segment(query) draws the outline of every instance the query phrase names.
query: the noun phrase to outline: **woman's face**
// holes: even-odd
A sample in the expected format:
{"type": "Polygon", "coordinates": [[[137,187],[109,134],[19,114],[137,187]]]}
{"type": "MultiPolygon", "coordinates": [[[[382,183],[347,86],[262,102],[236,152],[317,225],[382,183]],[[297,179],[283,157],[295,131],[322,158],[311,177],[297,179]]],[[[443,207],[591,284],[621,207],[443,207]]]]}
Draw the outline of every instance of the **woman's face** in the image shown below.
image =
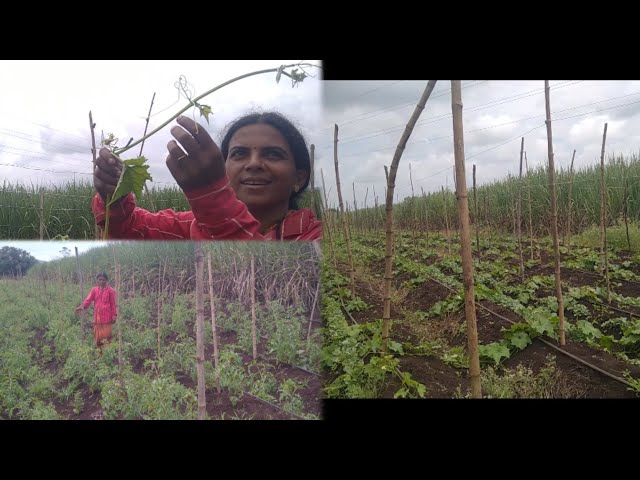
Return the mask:
{"type": "Polygon", "coordinates": [[[244,203],[253,214],[280,208],[287,209],[290,196],[295,191],[295,187],[301,188],[306,180],[308,172],[296,169],[294,156],[287,141],[277,129],[267,124],[253,124],[238,129],[229,142],[228,156],[226,162],[226,170],[233,188],[238,198],[244,203]]]}

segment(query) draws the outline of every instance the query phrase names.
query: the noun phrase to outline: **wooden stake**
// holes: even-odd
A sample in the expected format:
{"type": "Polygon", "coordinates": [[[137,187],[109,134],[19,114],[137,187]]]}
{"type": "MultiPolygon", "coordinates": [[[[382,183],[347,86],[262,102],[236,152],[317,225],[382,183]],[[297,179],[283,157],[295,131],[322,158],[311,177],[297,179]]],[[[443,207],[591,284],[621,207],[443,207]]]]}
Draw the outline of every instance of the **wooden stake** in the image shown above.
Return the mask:
{"type": "Polygon", "coordinates": [[[531,192],[531,187],[530,178],[527,159],[526,150],[525,153],[525,163],[527,175],[527,191],[528,199],[529,221],[530,248],[530,259],[534,261],[534,255],[533,232],[532,215],[531,192]]]}
{"type": "Polygon", "coordinates": [[[436,80],[430,80],[427,85],[413,113],[406,126],[402,136],[396,149],[388,176],[385,207],[386,215],[385,225],[386,229],[385,264],[384,288],[383,328],[382,337],[382,347],[384,352],[388,352],[388,341],[390,329],[391,287],[392,276],[393,236],[393,195],[395,187],[395,181],[399,162],[408,140],[418,119],[422,112],[428,99],[436,84],[436,80]]]}
{"type": "MultiPolygon", "coordinates": [[[[81,304],[85,298],[84,293],[83,280],[81,271],[77,245],[75,248],[76,262],[77,270],[79,281],[80,286],[81,304]]],[[[81,342],[84,343],[84,308],[80,312],[81,339],[81,342]]]]}
{"type": "Polygon", "coordinates": [[[469,219],[468,197],[466,184],[464,150],[463,123],[461,91],[461,82],[457,80],[451,80],[452,94],[452,108],[456,173],[455,178],[460,226],[460,236],[464,283],[465,314],[467,323],[468,349],[470,365],[469,374],[472,393],[472,398],[481,398],[480,368],[474,292],[473,263],[471,251],[471,241],[469,219]]]}
{"type": "Polygon", "coordinates": [[[211,317],[214,357],[214,367],[216,374],[216,387],[219,394],[220,392],[219,363],[218,342],[216,319],[215,302],[212,277],[211,254],[212,253],[208,252],[208,268],[209,290],[211,317]]]}
{"type": "Polygon", "coordinates": [[[198,419],[203,421],[206,417],[206,392],[204,362],[204,337],[203,333],[204,319],[204,301],[203,254],[201,242],[197,241],[193,243],[195,248],[196,270],[196,359],[198,402],[198,419]]]}
{"type": "Polygon", "coordinates": [[[573,204],[572,191],[572,186],[574,173],[573,168],[576,151],[574,148],[570,168],[570,173],[568,191],[568,203],[567,226],[567,252],[569,252],[571,245],[571,230],[572,208],[573,204]]]}
{"type": "Polygon", "coordinates": [[[523,164],[524,142],[524,137],[522,137],[521,144],[520,156],[519,173],[518,188],[517,207],[517,229],[518,243],[519,255],[520,269],[521,279],[524,280],[524,266],[522,244],[521,214],[522,193],[522,170],[523,164]]]}
{"type": "Polygon", "coordinates": [[[334,160],[336,179],[337,191],[343,226],[349,261],[350,274],[351,290],[352,296],[355,296],[355,273],[353,264],[351,244],[350,231],[348,222],[344,207],[340,185],[337,150],[338,140],[338,125],[334,124],[334,160]]]}
{"type": "Polygon", "coordinates": [[[560,336],[560,345],[565,345],[565,337],[564,314],[560,264],[560,256],[558,238],[557,215],[557,208],[555,182],[555,172],[551,120],[551,115],[549,91],[549,82],[545,79],[545,91],[546,123],[548,142],[548,158],[549,166],[548,171],[551,202],[551,228],[554,247],[555,279],[556,294],[558,302],[558,309],[560,336]]]}
{"type": "Polygon", "coordinates": [[[608,261],[607,236],[607,199],[605,178],[604,157],[607,128],[608,124],[605,122],[601,153],[601,245],[600,249],[603,256],[604,264],[604,273],[607,289],[607,303],[610,303],[611,299],[611,294],[609,274],[608,261]]]}
{"type": "Polygon", "coordinates": [[[479,257],[480,255],[479,230],[480,226],[479,219],[477,199],[476,178],[476,164],[473,164],[473,187],[474,195],[475,225],[477,253],[479,257]]]}
{"type": "Polygon", "coordinates": [[[254,256],[255,255],[251,254],[251,281],[250,279],[251,300],[252,329],[253,355],[254,362],[257,361],[257,333],[256,320],[255,297],[255,275],[254,256]]]}

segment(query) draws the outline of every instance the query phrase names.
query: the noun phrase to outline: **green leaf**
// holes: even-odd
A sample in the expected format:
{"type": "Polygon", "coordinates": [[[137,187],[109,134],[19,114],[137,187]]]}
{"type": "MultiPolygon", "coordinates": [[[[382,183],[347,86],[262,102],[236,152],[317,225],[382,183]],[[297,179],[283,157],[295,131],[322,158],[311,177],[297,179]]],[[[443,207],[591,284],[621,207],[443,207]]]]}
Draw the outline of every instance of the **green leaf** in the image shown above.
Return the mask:
{"type": "Polygon", "coordinates": [[[381,348],[382,344],[380,339],[374,337],[370,342],[370,347],[372,352],[377,352],[381,350],[381,348]]]}
{"type": "Polygon", "coordinates": [[[407,394],[409,393],[407,389],[403,387],[404,388],[400,388],[394,395],[394,399],[401,398],[406,398],[407,394]]]}
{"type": "Polygon", "coordinates": [[[390,340],[388,343],[389,350],[404,355],[402,344],[398,342],[390,340]]]}
{"type": "Polygon", "coordinates": [[[540,335],[545,335],[554,336],[554,329],[552,321],[552,318],[558,317],[554,315],[550,316],[544,312],[540,309],[534,309],[530,315],[527,319],[527,322],[534,331],[540,335]]]}
{"type": "Polygon", "coordinates": [[[530,295],[526,292],[521,292],[518,296],[518,301],[523,304],[527,304],[530,299],[530,295]]]}
{"type": "Polygon", "coordinates": [[[531,340],[528,334],[522,331],[519,331],[512,335],[510,339],[510,343],[521,350],[523,350],[527,345],[531,343],[531,340]]]}
{"type": "Polygon", "coordinates": [[[509,358],[510,354],[509,349],[505,346],[496,342],[486,345],[479,345],[479,352],[480,356],[490,359],[494,361],[496,365],[500,362],[501,358],[509,358]]]}
{"type": "Polygon", "coordinates": [[[145,164],[147,160],[144,156],[132,159],[124,160],[124,166],[117,186],[108,205],[111,205],[119,199],[132,191],[137,198],[141,197],[144,184],[146,180],[153,180],[148,171],[149,166],[145,164]]]}
{"type": "Polygon", "coordinates": [[[596,339],[602,337],[602,333],[589,322],[585,320],[580,320],[575,323],[583,335],[587,338],[592,338],[596,339]]]}
{"type": "Polygon", "coordinates": [[[212,112],[212,107],[207,105],[198,105],[198,107],[200,111],[201,116],[204,116],[209,125],[209,121],[208,116],[213,113],[212,112]]]}
{"type": "Polygon", "coordinates": [[[611,349],[615,341],[614,337],[610,335],[603,335],[598,341],[599,345],[608,350],[612,350],[611,349]]]}

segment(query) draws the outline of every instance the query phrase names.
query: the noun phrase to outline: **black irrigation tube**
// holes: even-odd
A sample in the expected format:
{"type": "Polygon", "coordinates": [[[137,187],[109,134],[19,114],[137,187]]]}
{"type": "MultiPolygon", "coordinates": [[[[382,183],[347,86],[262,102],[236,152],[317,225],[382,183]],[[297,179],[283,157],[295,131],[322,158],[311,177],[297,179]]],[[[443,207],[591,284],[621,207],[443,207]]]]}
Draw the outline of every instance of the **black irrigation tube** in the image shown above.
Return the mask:
{"type": "MultiPolygon", "coordinates": [[[[586,366],[615,380],[630,387],[632,387],[631,383],[604,370],[596,366],[589,363],[582,359],[539,337],[535,338],[548,346],[585,365],[586,366]]],[[[512,324],[516,324],[517,323],[493,311],[477,302],[476,303],[477,306],[487,311],[493,315],[505,320],[512,324]]],[[[450,287],[442,283],[434,278],[426,275],[434,281],[455,293],[456,291],[450,287]]]]}
{"type": "MultiPolygon", "coordinates": [[[[597,371],[613,379],[630,387],[633,387],[630,383],[625,380],[610,373],[596,366],[591,364],[580,358],[541,338],[537,337],[534,338],[542,342],[548,346],[560,352],[592,369],[597,371]]],[[[515,324],[517,323],[499,314],[480,304],[476,304],[480,307],[484,309],[490,313],[511,323],[515,324]]]]}

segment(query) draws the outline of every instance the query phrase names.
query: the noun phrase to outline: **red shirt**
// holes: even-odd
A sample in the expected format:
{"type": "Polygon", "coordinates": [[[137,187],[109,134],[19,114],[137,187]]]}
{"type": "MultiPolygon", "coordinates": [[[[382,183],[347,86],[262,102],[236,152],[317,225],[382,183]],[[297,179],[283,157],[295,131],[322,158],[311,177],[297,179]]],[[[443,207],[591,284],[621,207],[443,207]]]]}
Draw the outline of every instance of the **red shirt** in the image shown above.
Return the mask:
{"type": "MultiPolygon", "coordinates": [[[[153,213],[135,206],[135,196],[130,193],[110,208],[109,238],[137,239],[246,240],[314,240],[322,238],[322,225],[310,209],[291,210],[278,227],[264,234],[258,233],[261,225],[249,212],[245,204],[239,200],[230,186],[229,180],[226,176],[211,185],[184,193],[193,211],[179,212],[169,209],[153,213]]],[[[102,199],[97,192],[92,201],[92,207],[97,224],[104,228],[105,216],[105,207],[102,199]]]]}
{"type": "Polygon", "coordinates": [[[83,309],[88,308],[95,301],[94,314],[94,323],[101,324],[106,324],[111,323],[116,315],[116,298],[115,291],[110,286],[106,285],[102,288],[97,286],[92,289],[87,297],[82,304],[83,309]]]}

